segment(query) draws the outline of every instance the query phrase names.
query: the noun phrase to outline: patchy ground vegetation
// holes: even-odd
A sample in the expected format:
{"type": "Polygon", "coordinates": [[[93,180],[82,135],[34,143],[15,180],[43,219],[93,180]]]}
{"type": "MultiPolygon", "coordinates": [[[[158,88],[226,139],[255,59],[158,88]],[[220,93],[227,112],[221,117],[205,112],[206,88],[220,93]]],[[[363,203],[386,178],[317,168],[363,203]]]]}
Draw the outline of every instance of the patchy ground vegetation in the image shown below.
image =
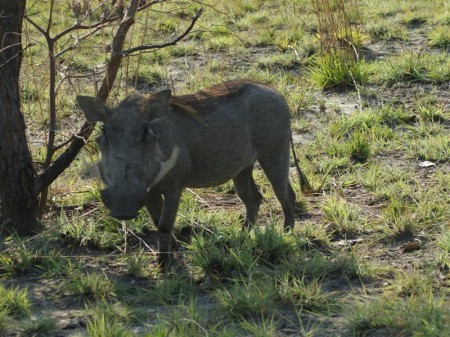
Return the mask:
{"type": "MultiPolygon", "coordinates": [[[[169,275],[158,276],[155,255],[155,232],[145,211],[136,220],[124,223],[109,218],[99,200],[99,182],[79,178],[86,161],[95,161],[99,155],[93,143],[88,143],[81,158],[55,183],[50,193],[52,208],[44,215],[45,230],[29,240],[10,237],[2,243],[0,255],[0,333],[5,335],[42,336],[368,336],[444,336],[450,330],[450,228],[449,198],[450,174],[450,59],[448,54],[450,25],[449,2],[440,0],[405,2],[366,1],[350,2],[347,13],[358,35],[353,40],[359,56],[355,64],[362,77],[341,77],[342,66],[320,54],[318,19],[309,0],[284,1],[250,1],[204,2],[204,14],[189,39],[173,47],[131,58],[123,67],[122,79],[111,98],[111,104],[133,91],[148,92],[171,86],[177,94],[190,92],[230,78],[252,78],[270,83],[287,97],[292,110],[295,145],[302,164],[316,193],[302,197],[294,169],[291,177],[298,195],[298,218],[293,233],[282,233],[282,212],[263,173],[256,169],[255,178],[265,199],[260,212],[259,226],[248,233],[240,230],[242,206],[229,183],[209,190],[187,190],[179,210],[175,231],[179,244],[176,267],[169,275]]],[[[75,94],[94,92],[93,83],[75,77],[101,67],[104,61],[105,40],[86,43],[65,66],[75,75],[58,102],[60,137],[75,131],[82,122],[80,111],[73,115],[75,94]]],[[[46,122],[45,92],[39,59],[47,57],[39,42],[25,53],[22,82],[23,108],[28,119],[29,138],[35,157],[39,159],[46,122]]],[[[137,27],[132,39],[141,39],[142,29],[156,40],[166,32],[178,32],[182,18],[191,16],[200,5],[193,2],[163,18],[156,11],[148,16],[148,27],[137,27]]],[[[62,5],[54,20],[62,25],[75,14],[62,5]]],[[[43,13],[46,5],[29,2],[34,13],[43,13]]],[[[180,4],[161,4],[160,10],[169,11],[180,4]]],[[[27,40],[37,39],[29,26],[27,40]]]]}

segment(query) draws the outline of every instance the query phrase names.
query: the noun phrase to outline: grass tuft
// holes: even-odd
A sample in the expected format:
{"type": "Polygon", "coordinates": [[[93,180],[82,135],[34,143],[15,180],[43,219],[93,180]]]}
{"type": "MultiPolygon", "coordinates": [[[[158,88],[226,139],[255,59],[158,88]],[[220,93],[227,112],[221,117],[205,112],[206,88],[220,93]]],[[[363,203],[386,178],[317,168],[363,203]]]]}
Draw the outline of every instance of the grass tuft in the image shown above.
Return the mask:
{"type": "Polygon", "coordinates": [[[68,291],[84,300],[103,300],[115,296],[115,287],[114,283],[110,280],[103,274],[98,272],[86,273],[81,273],[81,272],[73,275],[71,280],[66,285],[68,291]]]}
{"type": "Polygon", "coordinates": [[[445,49],[450,49],[450,36],[449,27],[447,26],[439,26],[430,31],[429,36],[429,40],[428,44],[433,47],[437,47],[445,49]]]}
{"type": "Polygon", "coordinates": [[[266,282],[263,278],[254,274],[247,277],[243,277],[239,280],[233,281],[232,285],[228,285],[217,291],[215,295],[219,303],[221,304],[223,312],[228,314],[236,318],[245,317],[249,317],[256,315],[265,317],[273,311],[274,307],[274,303],[276,296],[276,292],[272,284],[266,282]]]}
{"type": "Polygon", "coordinates": [[[331,196],[325,202],[322,208],[324,214],[326,219],[332,223],[335,231],[341,234],[355,234],[362,231],[364,227],[364,224],[360,218],[360,212],[359,208],[351,204],[339,197],[331,196]]]}
{"type": "Polygon", "coordinates": [[[425,138],[413,140],[410,145],[410,151],[411,155],[421,160],[425,160],[435,162],[437,163],[449,161],[450,159],[450,138],[445,135],[437,135],[435,136],[429,136],[425,138]]]}
{"type": "Polygon", "coordinates": [[[108,316],[103,313],[99,313],[87,322],[86,327],[87,337],[104,337],[106,336],[111,337],[131,337],[135,335],[129,329],[116,320],[108,316]]]}
{"type": "Polygon", "coordinates": [[[402,299],[385,297],[381,299],[355,305],[348,319],[347,324],[350,336],[365,336],[369,333],[380,333],[384,335],[394,335],[405,334],[411,336],[416,336],[439,337],[447,334],[450,318],[446,304],[444,299],[436,299],[430,294],[413,297],[404,300],[402,299]]]}
{"type": "Polygon", "coordinates": [[[367,161],[370,156],[372,152],[371,148],[371,144],[363,133],[353,133],[349,146],[350,158],[356,162],[363,163],[367,161]]]}
{"type": "Polygon", "coordinates": [[[327,54],[313,59],[307,69],[308,74],[307,76],[313,84],[323,89],[328,89],[332,88],[341,89],[354,88],[359,85],[367,84],[368,76],[367,67],[365,61],[361,60],[354,62],[348,62],[343,55],[336,54],[327,54]]]}
{"type": "Polygon", "coordinates": [[[260,260],[271,265],[277,264],[288,256],[296,255],[297,247],[297,242],[295,237],[290,234],[286,234],[282,228],[271,222],[263,231],[260,227],[256,227],[252,236],[252,249],[258,258],[260,260]]]}
{"type": "Polygon", "coordinates": [[[18,288],[8,289],[1,285],[0,286],[0,311],[5,312],[11,317],[16,318],[25,318],[30,316],[32,307],[29,297],[27,288],[23,289],[18,288]]]}
{"type": "Polygon", "coordinates": [[[250,238],[249,233],[238,228],[234,229],[227,233],[222,231],[214,230],[213,233],[201,233],[192,239],[192,242],[186,246],[193,265],[206,275],[210,275],[214,277],[229,277],[239,275],[239,273],[246,273],[256,262],[256,258],[248,248],[250,238]]]}
{"type": "Polygon", "coordinates": [[[25,321],[22,323],[21,332],[21,336],[26,337],[34,337],[38,336],[41,337],[46,337],[46,336],[50,337],[55,336],[57,329],[56,321],[50,317],[45,316],[38,318],[25,321]]]}
{"type": "Polygon", "coordinates": [[[277,298],[283,303],[289,303],[299,310],[304,310],[319,314],[327,314],[337,309],[336,294],[324,291],[319,280],[314,278],[306,282],[303,278],[292,277],[287,273],[277,278],[276,282],[277,294],[277,298]]]}

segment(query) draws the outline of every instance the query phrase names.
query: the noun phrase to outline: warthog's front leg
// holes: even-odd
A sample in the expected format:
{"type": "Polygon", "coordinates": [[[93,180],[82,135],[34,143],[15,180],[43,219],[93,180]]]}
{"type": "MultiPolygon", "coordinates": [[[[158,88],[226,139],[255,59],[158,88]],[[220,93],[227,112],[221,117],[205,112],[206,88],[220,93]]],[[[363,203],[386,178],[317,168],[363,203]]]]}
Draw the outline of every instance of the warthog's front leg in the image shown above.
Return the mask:
{"type": "Polygon", "coordinates": [[[158,229],[159,237],[158,235],[159,253],[158,261],[160,268],[164,271],[168,267],[171,259],[171,248],[172,232],[181,196],[181,190],[175,190],[168,193],[164,195],[164,199],[161,217],[159,222],[158,229]]]}
{"type": "Polygon", "coordinates": [[[145,206],[147,210],[151,217],[154,224],[157,229],[160,222],[163,204],[162,194],[149,194],[145,202],[145,206]]]}

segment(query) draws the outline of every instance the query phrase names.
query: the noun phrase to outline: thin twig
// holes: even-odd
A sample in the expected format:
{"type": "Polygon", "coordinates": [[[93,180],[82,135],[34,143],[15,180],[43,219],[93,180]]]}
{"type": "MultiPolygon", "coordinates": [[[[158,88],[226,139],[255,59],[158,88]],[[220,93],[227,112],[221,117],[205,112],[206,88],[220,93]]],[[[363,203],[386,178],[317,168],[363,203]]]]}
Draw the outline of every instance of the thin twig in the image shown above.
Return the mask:
{"type": "Polygon", "coordinates": [[[186,190],[195,196],[199,200],[209,208],[212,209],[212,206],[206,202],[206,200],[201,197],[195,192],[192,189],[188,188],[186,190]]]}
{"type": "Polygon", "coordinates": [[[176,38],[169,42],[158,44],[148,44],[139,46],[125,50],[122,51],[122,56],[133,56],[133,53],[140,51],[155,49],[162,49],[162,48],[175,45],[181,40],[188,35],[194,26],[196,22],[200,17],[202,13],[202,9],[200,9],[192,19],[192,20],[188,28],[180,35],[176,37],[176,38]]]}
{"type": "MultiPolygon", "coordinates": [[[[36,44],[32,43],[23,48],[18,52],[14,55],[1,64],[0,63],[0,68],[1,68],[6,65],[20,55],[23,54],[24,51],[31,47],[35,45],[36,44]]],[[[16,44],[12,44],[5,48],[0,50],[0,53],[2,53],[8,48],[10,48],[16,46],[16,44]]]]}

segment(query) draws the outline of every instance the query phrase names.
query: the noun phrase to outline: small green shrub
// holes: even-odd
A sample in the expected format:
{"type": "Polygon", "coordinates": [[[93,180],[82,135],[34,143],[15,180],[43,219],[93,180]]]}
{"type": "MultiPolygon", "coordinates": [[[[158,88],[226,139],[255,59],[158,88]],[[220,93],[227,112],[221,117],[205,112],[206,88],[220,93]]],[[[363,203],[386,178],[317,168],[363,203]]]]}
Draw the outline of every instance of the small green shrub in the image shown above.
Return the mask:
{"type": "Polygon", "coordinates": [[[71,279],[66,286],[68,291],[84,300],[103,300],[107,298],[115,296],[115,286],[113,282],[107,278],[104,274],[96,272],[91,273],[77,273],[73,275],[71,279]]]}
{"type": "Polygon", "coordinates": [[[276,292],[272,284],[263,279],[252,274],[250,277],[239,280],[235,280],[231,286],[229,285],[217,291],[215,295],[218,301],[221,305],[224,312],[236,318],[249,317],[256,315],[267,316],[274,308],[274,303],[276,296],[276,292]]]}
{"type": "Polygon", "coordinates": [[[360,60],[356,61],[350,60],[343,54],[326,54],[326,55],[315,57],[311,62],[307,68],[307,76],[313,84],[323,89],[334,88],[342,89],[351,88],[367,83],[368,77],[368,73],[365,60],[360,60]]]}
{"type": "Polygon", "coordinates": [[[372,77],[376,83],[385,83],[388,87],[400,82],[422,82],[443,83],[447,81],[450,76],[450,62],[448,58],[445,54],[410,53],[406,53],[401,55],[389,58],[389,59],[375,62],[371,67],[372,77]]]}
{"type": "Polygon", "coordinates": [[[130,329],[124,326],[118,321],[113,319],[102,313],[100,313],[88,321],[86,325],[86,331],[88,337],[106,337],[104,336],[113,337],[130,337],[135,336],[130,329]]]}
{"type": "Polygon", "coordinates": [[[290,234],[286,234],[282,228],[273,224],[269,224],[264,230],[258,227],[254,231],[252,238],[252,249],[254,253],[258,258],[260,260],[271,265],[276,264],[287,257],[295,254],[297,250],[297,243],[295,237],[290,234]]]}
{"type": "Polygon", "coordinates": [[[0,311],[7,312],[8,316],[15,318],[22,318],[27,317],[31,314],[31,310],[32,306],[29,297],[27,288],[23,289],[17,288],[12,289],[8,289],[0,285],[0,311]]]}
{"type": "Polygon", "coordinates": [[[283,303],[288,303],[300,310],[305,310],[309,312],[329,314],[328,313],[336,309],[336,295],[331,292],[326,292],[322,290],[321,283],[318,279],[314,279],[306,281],[302,278],[292,277],[287,273],[276,280],[277,298],[283,303]]]}
{"type": "Polygon", "coordinates": [[[185,276],[181,275],[175,275],[173,276],[165,276],[157,280],[155,284],[149,290],[145,297],[153,303],[158,304],[176,304],[185,300],[193,293],[193,286],[190,282],[185,276]]]}
{"type": "Polygon", "coordinates": [[[407,39],[407,30],[403,26],[397,25],[387,24],[385,21],[380,23],[373,23],[367,27],[368,32],[373,39],[377,41],[394,41],[399,40],[403,41],[407,39]]]}
{"type": "Polygon", "coordinates": [[[211,233],[201,233],[193,238],[190,244],[187,245],[188,254],[194,266],[207,275],[218,277],[227,277],[239,275],[241,273],[247,273],[251,267],[255,264],[257,259],[249,248],[249,244],[250,238],[249,233],[238,228],[239,229],[233,229],[228,233],[223,231],[215,230],[211,233]]]}
{"type": "Polygon", "coordinates": [[[444,135],[440,135],[432,136],[432,135],[422,139],[417,139],[413,140],[410,144],[410,151],[412,156],[416,157],[420,159],[439,163],[440,162],[444,162],[450,160],[450,140],[448,136],[444,135]]]}
{"type": "Polygon", "coordinates": [[[350,158],[356,162],[363,163],[367,161],[370,156],[372,152],[371,148],[371,144],[363,133],[359,132],[353,134],[349,144],[349,148],[350,158]]]}
{"type": "Polygon", "coordinates": [[[360,218],[360,211],[357,207],[338,197],[330,196],[325,202],[322,208],[325,218],[333,224],[335,229],[338,233],[345,234],[354,234],[361,231],[365,225],[360,218]]]}
{"type": "Polygon", "coordinates": [[[450,47],[450,36],[449,27],[447,26],[439,26],[441,27],[437,27],[430,31],[429,36],[429,45],[433,47],[437,47],[445,49],[449,49],[450,47]]]}
{"type": "Polygon", "coordinates": [[[384,335],[391,335],[406,334],[410,336],[416,336],[439,337],[447,334],[450,319],[448,313],[448,308],[444,299],[435,299],[431,294],[411,297],[405,300],[394,297],[385,297],[381,299],[354,305],[351,313],[347,319],[347,324],[350,336],[365,336],[369,333],[381,333],[384,335]]]}
{"type": "Polygon", "coordinates": [[[57,329],[56,321],[50,317],[45,316],[35,319],[27,320],[22,323],[20,336],[27,337],[33,337],[37,336],[42,337],[47,337],[45,336],[51,337],[55,336],[57,329]]]}

